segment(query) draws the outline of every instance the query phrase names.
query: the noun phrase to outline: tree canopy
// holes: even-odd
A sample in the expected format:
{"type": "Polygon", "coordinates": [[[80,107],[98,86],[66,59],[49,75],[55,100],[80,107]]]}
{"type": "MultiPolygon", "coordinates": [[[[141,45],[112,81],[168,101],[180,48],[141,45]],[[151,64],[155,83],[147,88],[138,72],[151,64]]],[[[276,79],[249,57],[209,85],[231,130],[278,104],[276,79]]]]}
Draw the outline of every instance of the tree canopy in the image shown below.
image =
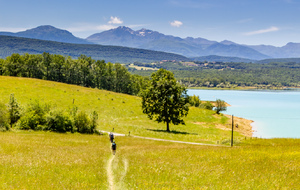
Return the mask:
{"type": "Polygon", "coordinates": [[[107,90],[134,95],[138,94],[140,90],[144,88],[143,85],[146,85],[145,78],[140,76],[129,73],[125,66],[118,63],[113,64],[109,62],[107,63],[103,60],[95,60],[85,55],[81,55],[78,59],[73,59],[70,57],[65,57],[61,55],[53,54],[44,52],[43,54],[32,55],[27,53],[23,55],[15,53],[5,59],[0,59],[0,75],[24,77],[43,79],[48,80],[66,83],[107,90]]]}
{"type": "Polygon", "coordinates": [[[218,115],[221,111],[226,111],[227,109],[227,107],[225,101],[220,99],[218,99],[217,98],[216,103],[215,109],[218,115]]]}
{"type": "Polygon", "coordinates": [[[169,124],[172,123],[175,125],[181,124],[185,124],[182,118],[188,114],[189,107],[188,109],[187,99],[186,88],[182,85],[177,82],[172,72],[163,69],[159,69],[159,70],[151,75],[150,85],[142,94],[142,105],[143,113],[148,115],[149,119],[153,119],[158,122],[162,122],[166,123],[167,127],[166,131],[170,131],[169,124]]]}

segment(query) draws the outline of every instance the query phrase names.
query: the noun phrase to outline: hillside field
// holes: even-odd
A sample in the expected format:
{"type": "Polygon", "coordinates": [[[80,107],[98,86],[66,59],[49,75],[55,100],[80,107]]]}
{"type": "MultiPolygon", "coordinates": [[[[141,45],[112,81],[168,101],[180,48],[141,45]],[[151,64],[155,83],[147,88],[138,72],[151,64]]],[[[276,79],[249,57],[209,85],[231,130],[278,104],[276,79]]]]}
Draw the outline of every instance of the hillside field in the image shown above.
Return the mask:
{"type": "MultiPolygon", "coordinates": [[[[231,120],[225,116],[215,114],[214,111],[191,107],[188,116],[184,119],[187,124],[178,126],[170,125],[171,133],[165,132],[167,126],[163,123],[158,123],[148,119],[146,115],[142,113],[141,104],[141,97],[133,96],[108,91],[89,88],[48,81],[26,78],[8,77],[0,76],[0,100],[4,103],[8,103],[10,95],[13,93],[18,102],[25,107],[29,102],[37,99],[45,103],[49,103],[54,107],[61,108],[67,111],[75,104],[79,109],[88,112],[97,111],[99,116],[99,121],[98,130],[112,131],[114,127],[114,132],[126,134],[130,133],[132,135],[169,139],[213,144],[220,143],[228,143],[231,136],[231,120]],[[223,130],[218,128],[227,129],[223,130]]],[[[235,135],[237,143],[245,137],[236,131],[235,135]]],[[[247,127],[243,123],[239,123],[239,130],[247,127]]]]}
{"type": "Polygon", "coordinates": [[[238,132],[234,133],[235,144],[232,148],[228,146],[230,137],[230,119],[225,116],[217,115],[213,111],[196,108],[191,108],[186,120],[186,126],[170,126],[171,133],[164,132],[166,126],[150,120],[141,112],[141,98],[123,94],[42,80],[1,76],[0,81],[0,101],[5,103],[9,102],[9,96],[12,92],[20,104],[24,106],[31,101],[37,99],[52,104],[52,106],[68,110],[73,104],[78,106],[80,110],[91,111],[97,111],[99,115],[99,130],[111,131],[113,127],[115,132],[140,136],[185,141],[207,143],[207,145],[195,145],[156,141],[137,138],[130,136],[116,136],[117,153],[114,157],[110,151],[109,139],[107,135],[86,135],[75,133],[58,133],[38,131],[23,131],[15,130],[0,133],[0,189],[161,189],[299,189],[300,167],[300,139],[265,139],[247,138],[238,132]]]}

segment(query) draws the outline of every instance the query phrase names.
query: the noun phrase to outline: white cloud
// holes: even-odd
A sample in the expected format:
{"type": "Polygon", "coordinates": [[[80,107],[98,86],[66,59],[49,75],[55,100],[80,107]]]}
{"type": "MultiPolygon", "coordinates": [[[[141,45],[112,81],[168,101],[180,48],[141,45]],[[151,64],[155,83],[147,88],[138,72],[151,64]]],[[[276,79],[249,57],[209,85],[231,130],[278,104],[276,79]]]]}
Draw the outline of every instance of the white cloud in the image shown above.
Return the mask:
{"type": "Polygon", "coordinates": [[[180,21],[175,20],[169,24],[171,24],[171,26],[175,27],[179,27],[184,24],[180,21]]]}
{"type": "Polygon", "coordinates": [[[249,36],[254,35],[266,33],[277,31],[279,30],[279,28],[274,26],[271,27],[266,29],[264,29],[258,30],[245,33],[243,34],[249,36]]]}
{"type": "Polygon", "coordinates": [[[111,16],[110,19],[111,20],[107,23],[112,24],[122,24],[123,22],[120,18],[111,16]]]}

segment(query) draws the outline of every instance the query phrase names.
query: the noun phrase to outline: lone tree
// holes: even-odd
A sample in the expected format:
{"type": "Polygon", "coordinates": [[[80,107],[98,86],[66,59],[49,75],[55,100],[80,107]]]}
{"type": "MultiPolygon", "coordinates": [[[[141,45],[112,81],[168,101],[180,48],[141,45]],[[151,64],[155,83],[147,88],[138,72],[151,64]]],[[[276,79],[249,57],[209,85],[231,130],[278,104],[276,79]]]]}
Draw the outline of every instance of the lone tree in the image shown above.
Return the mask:
{"type": "Polygon", "coordinates": [[[188,114],[188,102],[186,92],[186,88],[177,82],[172,72],[163,69],[159,69],[159,70],[151,75],[150,85],[142,94],[142,105],[143,113],[148,115],[149,119],[153,119],[159,123],[162,122],[166,123],[168,133],[170,131],[169,124],[172,123],[175,125],[181,124],[185,124],[182,118],[188,114]]]}
{"type": "Polygon", "coordinates": [[[218,115],[220,112],[221,111],[226,111],[227,109],[227,107],[225,101],[218,99],[216,101],[216,105],[215,110],[218,115]]]}

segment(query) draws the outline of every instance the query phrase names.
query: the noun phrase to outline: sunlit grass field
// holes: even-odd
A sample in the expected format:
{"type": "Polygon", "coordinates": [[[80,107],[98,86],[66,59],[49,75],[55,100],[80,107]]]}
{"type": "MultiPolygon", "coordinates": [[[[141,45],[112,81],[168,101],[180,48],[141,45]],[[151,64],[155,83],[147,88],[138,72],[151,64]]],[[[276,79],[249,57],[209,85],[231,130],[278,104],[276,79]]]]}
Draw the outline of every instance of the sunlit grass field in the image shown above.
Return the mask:
{"type": "Polygon", "coordinates": [[[107,182],[105,164],[110,154],[109,145],[107,138],[94,135],[66,134],[59,134],[47,132],[25,132],[0,132],[0,189],[107,189],[107,182]]]}
{"type": "Polygon", "coordinates": [[[115,156],[111,155],[108,136],[69,134],[61,134],[49,132],[40,132],[21,131],[17,132],[0,132],[0,189],[134,189],[299,189],[300,167],[300,139],[251,139],[244,141],[243,145],[232,147],[222,147],[191,145],[154,141],[129,137],[116,137],[117,147],[117,152],[115,156]],[[110,164],[111,171],[107,170],[110,164]]]}
{"type": "MultiPolygon", "coordinates": [[[[177,140],[215,144],[222,143],[228,144],[231,136],[230,130],[222,130],[215,127],[218,126],[229,129],[231,128],[230,121],[227,117],[221,115],[217,115],[214,111],[191,107],[188,116],[184,119],[187,124],[178,126],[170,125],[171,133],[165,133],[166,127],[164,123],[158,123],[148,119],[146,115],[142,113],[141,104],[141,98],[134,96],[95,89],[42,80],[32,79],[27,78],[9,77],[0,76],[0,101],[4,103],[8,103],[10,94],[14,93],[14,96],[22,106],[26,106],[29,102],[37,99],[43,102],[48,103],[57,108],[67,110],[73,106],[77,106],[79,110],[83,110],[88,112],[97,111],[99,115],[99,123],[98,130],[111,131],[114,127],[114,131],[119,133],[128,134],[140,136],[152,137],[177,140]]],[[[240,142],[245,138],[239,133],[234,133],[235,142],[240,142]]],[[[240,124],[239,129],[244,128],[240,124]]]]}
{"type": "Polygon", "coordinates": [[[128,136],[124,137],[116,136],[117,148],[117,153],[114,157],[111,153],[109,140],[107,135],[87,135],[67,133],[63,134],[39,131],[21,131],[15,130],[0,133],[0,189],[160,189],[300,189],[300,139],[265,139],[247,138],[236,132],[234,135],[235,147],[229,147],[230,131],[215,128],[219,125],[226,129],[230,128],[230,119],[221,115],[217,115],[212,111],[196,108],[191,108],[188,116],[185,120],[187,125],[171,126],[172,133],[165,133],[165,124],[159,124],[150,120],[141,112],[141,99],[137,97],[94,89],[40,80],[10,77],[0,77],[0,102],[8,103],[10,94],[14,93],[19,103],[24,106],[32,100],[38,99],[46,103],[50,103],[55,107],[67,110],[74,105],[87,112],[96,110],[99,114],[99,124],[98,129],[108,131],[114,128],[115,132],[143,136],[194,142],[204,142],[210,144],[225,143],[226,146],[193,145],[147,140],[128,136]]]}

